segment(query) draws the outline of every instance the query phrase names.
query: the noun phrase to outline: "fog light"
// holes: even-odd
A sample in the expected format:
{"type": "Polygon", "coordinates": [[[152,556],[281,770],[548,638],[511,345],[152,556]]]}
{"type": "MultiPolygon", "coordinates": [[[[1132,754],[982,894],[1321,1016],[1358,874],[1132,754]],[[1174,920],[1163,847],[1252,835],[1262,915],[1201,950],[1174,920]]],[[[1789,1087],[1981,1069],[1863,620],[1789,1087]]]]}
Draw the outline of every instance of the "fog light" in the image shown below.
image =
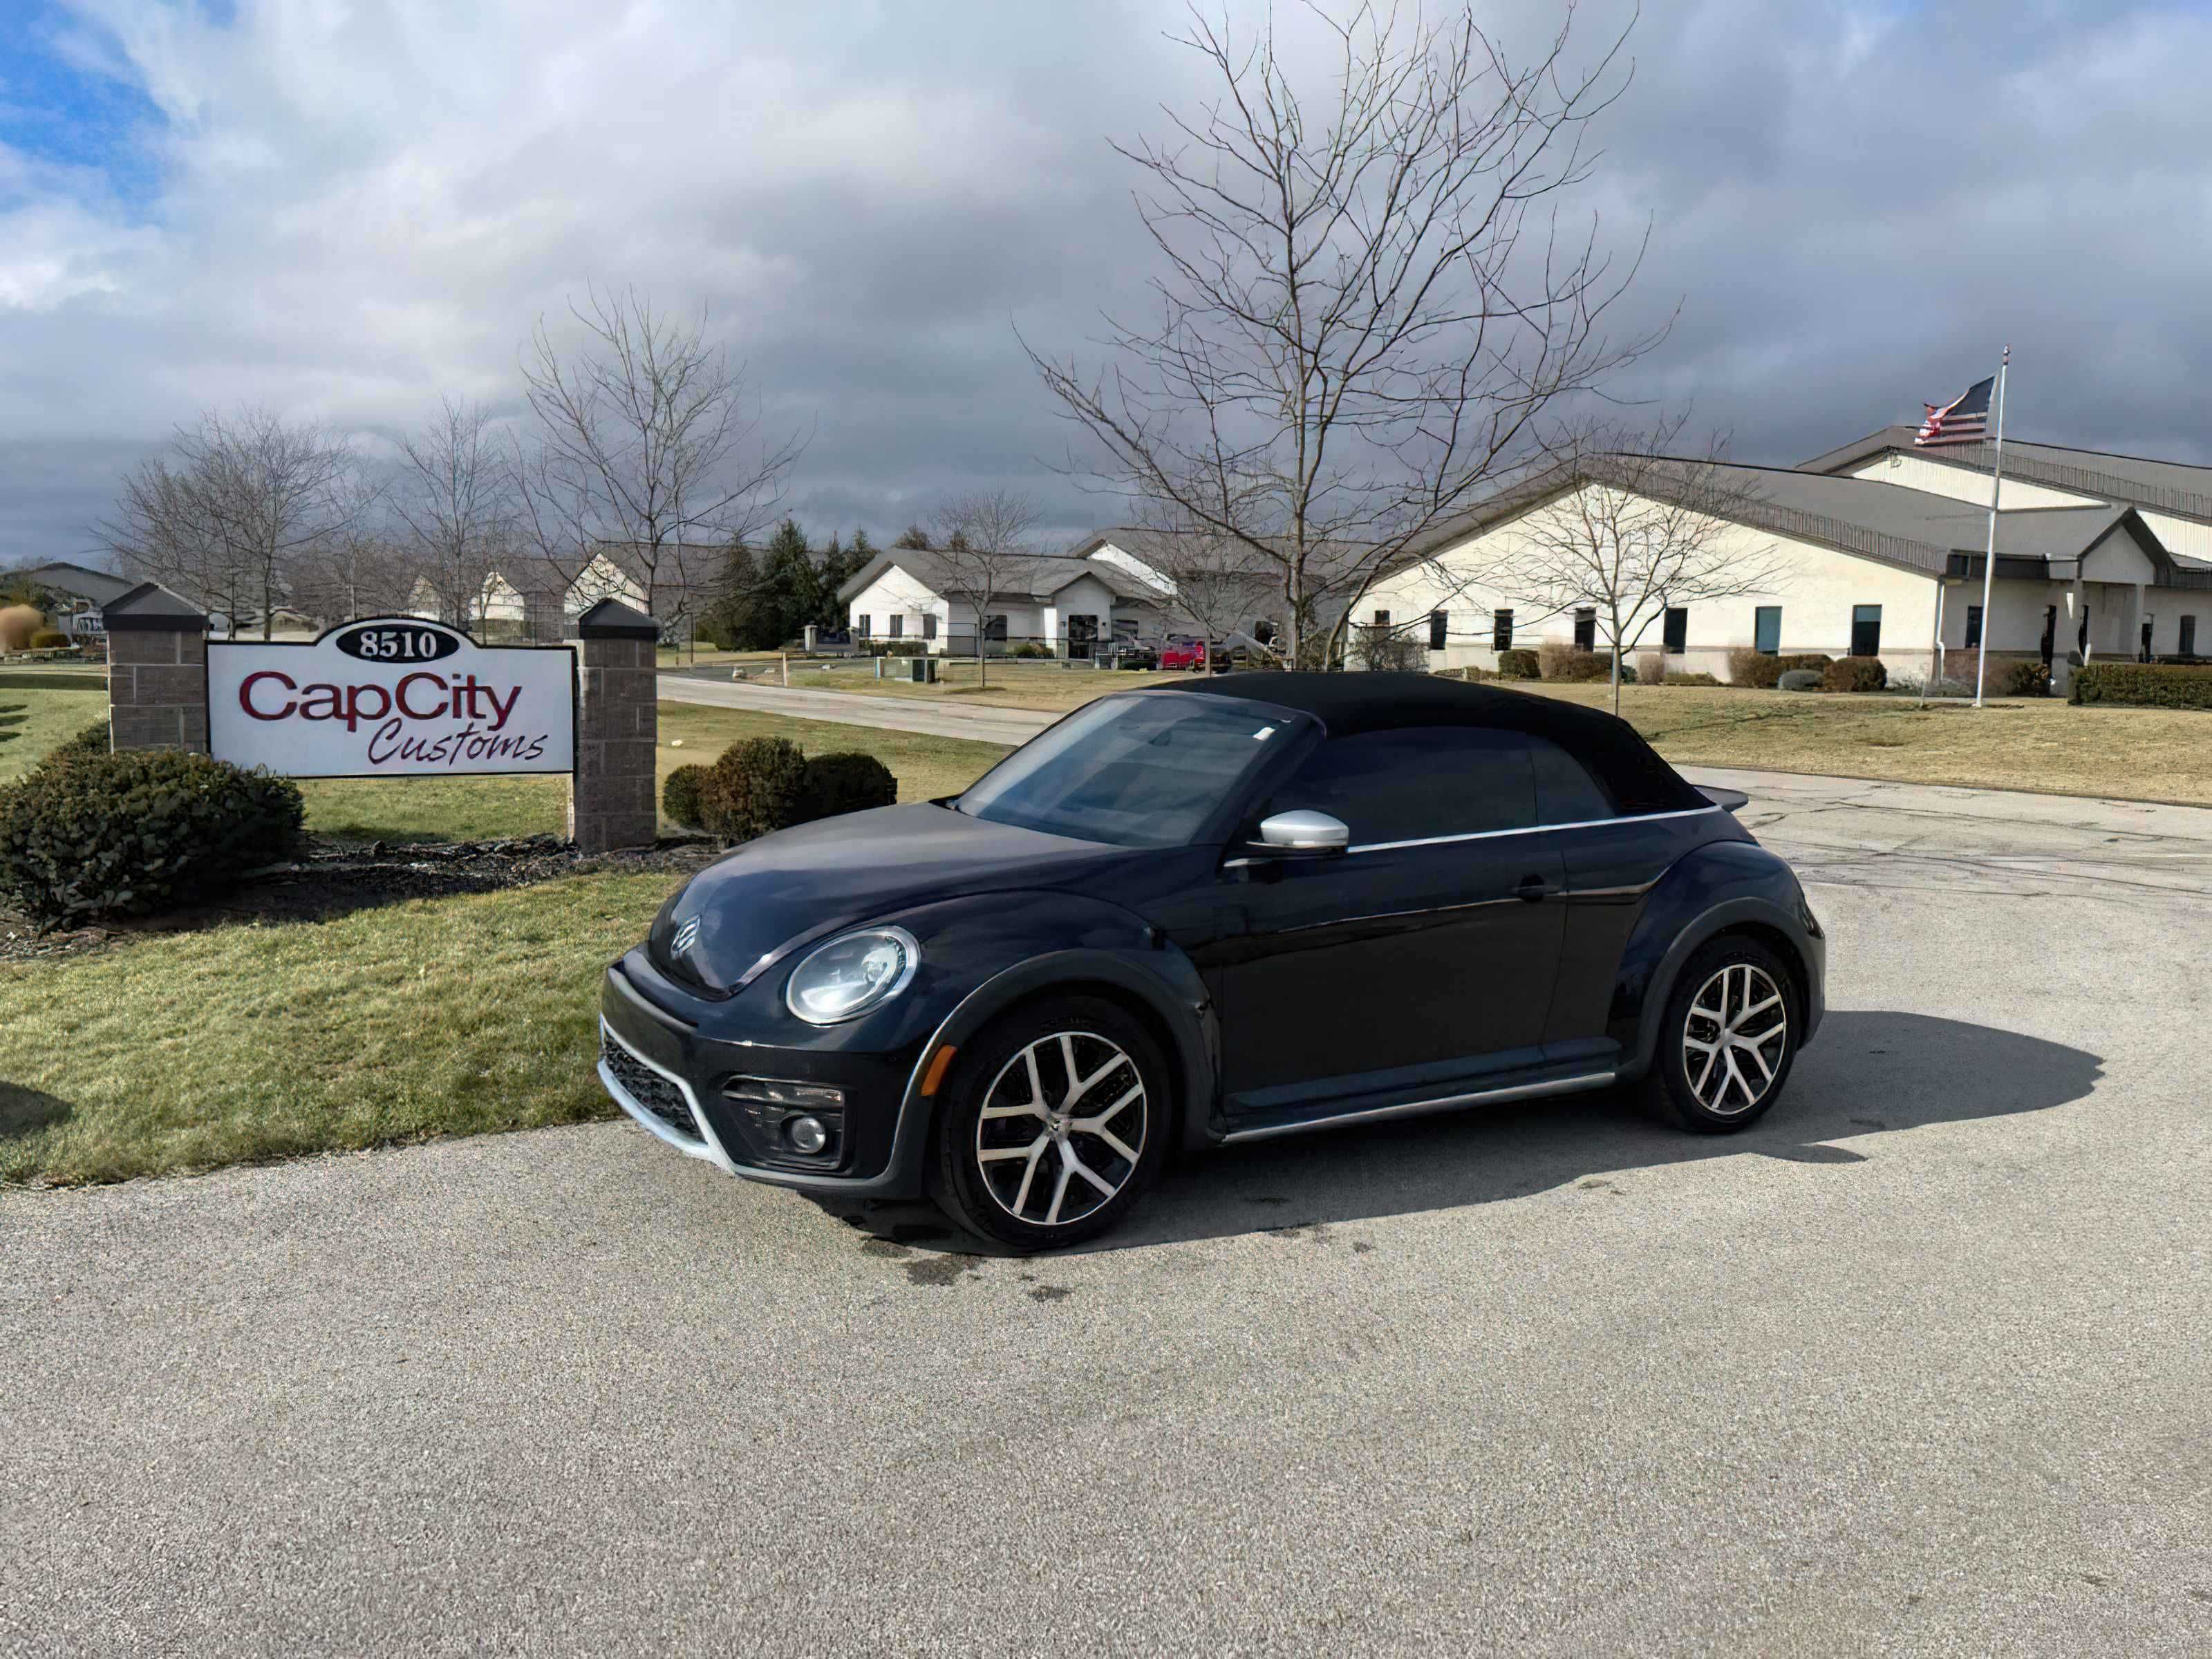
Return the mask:
{"type": "Polygon", "coordinates": [[[785,1134],[791,1146],[802,1154],[813,1155],[823,1152],[829,1144],[830,1133],[820,1119],[811,1115],[802,1115],[787,1121],[784,1127],[785,1134]]]}
{"type": "Polygon", "coordinates": [[[738,1076],[724,1080],[723,1097],[741,1109],[748,1127],[747,1138],[757,1154],[769,1157],[835,1158],[841,1144],[845,1113],[844,1092],[836,1086],[807,1082],[738,1076]]]}

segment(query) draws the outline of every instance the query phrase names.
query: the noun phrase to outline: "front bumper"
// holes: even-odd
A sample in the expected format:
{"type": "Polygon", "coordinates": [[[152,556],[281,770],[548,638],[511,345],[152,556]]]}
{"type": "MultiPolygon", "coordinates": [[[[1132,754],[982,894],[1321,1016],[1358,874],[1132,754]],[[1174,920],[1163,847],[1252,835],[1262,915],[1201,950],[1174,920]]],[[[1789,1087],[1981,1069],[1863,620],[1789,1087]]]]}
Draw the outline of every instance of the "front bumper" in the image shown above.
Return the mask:
{"type": "Polygon", "coordinates": [[[918,1091],[919,1063],[929,1044],[912,1035],[882,1052],[848,1048],[848,1028],[808,1031],[802,1043],[761,1042],[757,1036],[784,1036],[778,1030],[750,1031],[744,1012],[692,997],[656,972],[642,951],[634,951],[609,969],[601,986],[599,1079],[611,1098],[656,1139],[734,1175],[823,1194],[871,1197],[915,1197],[922,1186],[919,1139],[907,1107],[918,1091]],[[823,1154],[809,1158],[778,1140],[740,1097],[757,1079],[840,1091],[843,1117],[836,1139],[823,1154]]]}

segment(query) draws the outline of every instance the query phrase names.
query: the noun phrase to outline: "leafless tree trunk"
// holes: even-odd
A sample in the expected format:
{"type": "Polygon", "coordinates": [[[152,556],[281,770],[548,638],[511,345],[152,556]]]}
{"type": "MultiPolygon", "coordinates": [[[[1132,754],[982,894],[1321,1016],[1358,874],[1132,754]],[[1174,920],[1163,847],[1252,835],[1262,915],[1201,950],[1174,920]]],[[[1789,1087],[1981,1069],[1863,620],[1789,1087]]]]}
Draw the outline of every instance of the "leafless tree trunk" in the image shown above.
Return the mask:
{"type": "Polygon", "coordinates": [[[693,320],[661,311],[635,289],[617,294],[590,291],[584,307],[569,308],[584,337],[578,349],[564,353],[541,318],[534,328],[522,368],[535,432],[517,445],[514,467],[526,533],[537,549],[574,583],[604,544],[617,544],[640,581],[647,610],[665,623],[690,618],[719,589],[732,540],[749,541],[780,506],[779,482],[804,447],[799,435],[764,436],[757,416],[748,411],[744,370],[707,338],[705,312],[693,320]]]}
{"type": "Polygon", "coordinates": [[[1558,214],[1594,166],[1587,130],[1626,82],[1614,37],[1580,70],[1571,63],[1571,12],[1534,60],[1516,63],[1478,26],[1468,3],[1435,23],[1359,3],[1340,21],[1316,6],[1273,10],[1250,41],[1194,10],[1182,43],[1202,58],[1220,95],[1196,114],[1170,114],[1168,135],[1119,150],[1145,174],[1137,207],[1166,265],[1158,319],[1143,327],[1109,322],[1112,369],[1092,376],[1023,344],[1048,386],[1103,456],[1088,468],[1109,489],[1162,501],[1242,544],[1275,574],[1291,661],[1316,666],[1340,654],[1346,599],[1409,546],[1470,506],[1528,459],[1535,422],[1559,399],[1592,386],[1656,338],[1609,343],[1600,324],[1635,272],[1600,251],[1595,219],[1584,234],[1564,232],[1558,214]],[[1316,34],[1334,62],[1327,99],[1309,100],[1292,76],[1296,29],[1316,34]]]}
{"type": "Polygon", "coordinates": [[[971,493],[952,499],[933,515],[939,544],[932,555],[939,569],[945,595],[971,607],[980,684],[988,684],[988,622],[991,600],[1009,592],[1030,592],[1037,555],[1033,537],[1043,515],[1031,496],[1002,489],[971,493]]]}
{"type": "Polygon", "coordinates": [[[295,580],[295,599],[325,627],[361,617],[404,612],[423,567],[412,548],[355,524],[322,539],[302,556],[295,580]]]}
{"type": "Polygon", "coordinates": [[[168,457],[146,463],[126,477],[112,516],[95,527],[103,545],[118,555],[126,570],[165,582],[204,606],[226,611],[234,630],[242,605],[258,605],[267,639],[279,599],[288,599],[298,562],[316,544],[346,528],[369,499],[358,483],[357,460],[347,441],[314,424],[290,422],[266,409],[248,405],[228,413],[210,411],[175,434],[168,457]]]}
{"type": "Polygon", "coordinates": [[[1501,566],[1473,573],[1474,579],[1549,617],[1582,607],[1595,611],[1601,635],[1612,655],[1613,708],[1620,713],[1621,661],[1668,609],[1775,591],[1786,579],[1786,568],[1773,544],[1755,540],[1741,522],[1758,499],[1755,473],[1727,465],[1717,438],[1696,458],[1668,455],[1685,422],[1674,416],[1642,432],[1606,423],[1583,423],[1559,434],[1553,442],[1564,483],[1580,482],[1520,519],[1501,566]]]}
{"type": "Polygon", "coordinates": [[[405,529],[420,575],[434,593],[440,620],[465,630],[475,625],[494,562],[514,545],[515,517],[511,472],[492,434],[487,410],[447,397],[424,428],[399,440],[404,464],[400,486],[393,492],[393,512],[405,529]]]}

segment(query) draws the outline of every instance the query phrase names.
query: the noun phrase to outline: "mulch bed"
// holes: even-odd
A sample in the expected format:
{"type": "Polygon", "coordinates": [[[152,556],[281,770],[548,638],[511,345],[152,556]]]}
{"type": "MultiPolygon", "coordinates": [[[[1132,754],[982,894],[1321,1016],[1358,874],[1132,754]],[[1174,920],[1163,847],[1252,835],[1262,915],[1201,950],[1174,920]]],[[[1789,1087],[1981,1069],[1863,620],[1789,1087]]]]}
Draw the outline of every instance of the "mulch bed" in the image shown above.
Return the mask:
{"type": "Polygon", "coordinates": [[[0,905],[0,963],[43,961],[77,956],[151,937],[250,923],[286,923],[328,920],[356,910],[410,900],[495,891],[596,871],[620,873],[665,871],[673,878],[690,874],[720,854],[720,847],[703,839],[664,841],[649,849],[585,856],[555,836],[487,842],[400,844],[334,843],[311,837],[307,852],[296,861],[254,872],[218,900],[158,917],[121,920],[40,934],[27,917],[0,905]]]}

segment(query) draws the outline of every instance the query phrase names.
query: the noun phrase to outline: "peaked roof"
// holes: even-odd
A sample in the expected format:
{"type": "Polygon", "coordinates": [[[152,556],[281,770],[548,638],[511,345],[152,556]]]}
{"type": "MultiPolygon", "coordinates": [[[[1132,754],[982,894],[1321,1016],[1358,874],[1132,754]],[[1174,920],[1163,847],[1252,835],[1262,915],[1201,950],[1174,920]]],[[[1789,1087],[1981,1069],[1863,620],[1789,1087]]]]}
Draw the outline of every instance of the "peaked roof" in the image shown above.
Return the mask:
{"type": "MultiPolygon", "coordinates": [[[[1155,586],[1109,562],[1082,556],[1042,555],[1008,562],[1005,574],[1010,585],[994,597],[1046,600],[1085,575],[1099,580],[1115,598],[1138,601],[1158,601],[1164,597],[1155,586]]],[[[883,549],[838,588],[839,601],[847,603],[879,578],[885,569],[897,568],[940,595],[962,583],[941,550],[883,549]]]]}
{"type": "MultiPolygon", "coordinates": [[[[1988,511],[1955,498],[1875,480],[1806,471],[1670,458],[1648,462],[1602,455],[1553,467],[1494,496],[1413,550],[1408,561],[1433,556],[1453,544],[1590,481],[1633,486],[1655,498],[1693,502],[1709,497],[1713,488],[1736,493],[1727,516],[1747,526],[1931,576],[1978,574],[1986,549],[1988,511]]],[[[2000,574],[2044,575],[2050,566],[2081,559],[2117,530],[2125,528],[2158,568],[2161,586],[2212,588],[2212,569],[2178,561],[2130,505],[2001,511],[1996,540],[2000,574]]]]}
{"type": "Polygon", "coordinates": [[[11,573],[45,587],[103,605],[120,598],[136,585],[131,579],[69,562],[56,561],[11,573]]]}
{"type": "MultiPolygon", "coordinates": [[[[2004,447],[2004,476],[2106,501],[2212,523],[2212,466],[2135,457],[2008,438],[2004,447]]],[[[1828,474],[1847,471],[1893,451],[1988,475],[1995,461],[1994,444],[1986,442],[1929,450],[1914,445],[1917,428],[1896,424],[1801,464],[1798,471],[1828,474]]]]}

